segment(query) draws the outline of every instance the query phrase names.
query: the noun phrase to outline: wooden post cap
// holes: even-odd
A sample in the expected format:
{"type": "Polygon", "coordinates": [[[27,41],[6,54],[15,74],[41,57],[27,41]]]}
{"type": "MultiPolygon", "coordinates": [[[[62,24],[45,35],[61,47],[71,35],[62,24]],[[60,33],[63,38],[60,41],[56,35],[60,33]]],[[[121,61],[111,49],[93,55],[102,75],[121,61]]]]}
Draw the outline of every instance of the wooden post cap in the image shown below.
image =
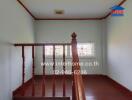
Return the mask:
{"type": "Polygon", "coordinates": [[[73,38],[71,39],[76,39],[77,36],[75,32],[73,32],[71,36],[73,38]]]}

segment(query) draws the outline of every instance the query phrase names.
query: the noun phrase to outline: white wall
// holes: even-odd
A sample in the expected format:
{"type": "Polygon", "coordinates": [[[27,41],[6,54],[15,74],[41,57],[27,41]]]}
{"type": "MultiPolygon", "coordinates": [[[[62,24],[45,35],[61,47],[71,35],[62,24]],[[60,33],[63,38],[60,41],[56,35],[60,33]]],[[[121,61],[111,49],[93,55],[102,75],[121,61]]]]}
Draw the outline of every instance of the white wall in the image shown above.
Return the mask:
{"type": "MultiPolygon", "coordinates": [[[[131,54],[132,48],[131,44],[132,40],[132,31],[131,26],[132,22],[131,5],[132,1],[129,0],[123,5],[126,9],[124,17],[116,17],[118,18],[109,17],[107,20],[107,31],[106,28],[106,20],[98,21],[42,21],[35,21],[35,42],[60,42],[58,43],[66,42],[71,42],[71,33],[76,32],[78,36],[77,38],[78,42],[86,43],[87,42],[95,42],[96,52],[96,56],[93,60],[99,61],[99,66],[95,67],[91,66],[85,67],[82,66],[82,69],[86,69],[89,74],[106,74],[106,52],[107,54],[108,75],[112,78],[132,91],[132,78],[129,76],[132,76],[131,69],[132,71],[132,52],[131,54]],[[106,47],[107,44],[107,48],[106,47]]],[[[18,87],[21,83],[21,76],[22,72],[21,61],[21,49],[13,46],[13,43],[26,42],[34,42],[34,28],[33,24],[34,24],[33,20],[27,12],[14,0],[1,0],[0,3],[0,81],[0,95],[0,100],[11,100],[12,91],[18,87]]],[[[31,48],[26,48],[26,72],[28,72],[26,75],[26,81],[31,77],[31,48]]],[[[40,64],[42,59],[41,56],[42,56],[40,48],[35,52],[37,53],[36,58],[36,74],[42,74],[42,72],[40,64]]],[[[46,69],[48,75],[52,67],[46,69]]],[[[81,59],[81,61],[89,61],[88,57],[87,59],[81,59]]],[[[66,67],[70,70],[71,68],[66,67]]],[[[72,59],[66,59],[71,60],[72,59]]],[[[50,60],[52,59],[47,59],[50,60]]]]}
{"type": "MultiPolygon", "coordinates": [[[[91,66],[87,66],[87,67],[82,66],[81,65],[82,69],[86,69],[88,74],[104,74],[105,72],[105,67],[104,69],[102,62],[103,64],[103,55],[102,51],[104,44],[102,43],[104,38],[103,35],[105,31],[104,30],[104,21],[70,21],[72,20],[67,21],[61,20],[63,21],[58,20],[54,20],[50,21],[46,20],[48,21],[36,21],[35,24],[36,42],[44,43],[47,42],[68,43],[66,42],[70,43],[71,41],[71,34],[74,32],[76,32],[78,36],[77,38],[78,42],[82,43],[93,42],[95,43],[96,52],[95,55],[96,55],[94,59],[90,59],[93,60],[97,60],[98,61],[100,65],[95,67],[91,66]]],[[[37,66],[36,70],[36,74],[42,74],[42,70],[40,64],[42,60],[42,56],[41,58],[42,53],[42,49],[39,48],[36,56],[36,66],[37,66]]],[[[49,74],[49,71],[52,70],[52,67],[46,67],[47,74],[49,74]]],[[[89,60],[89,59],[81,59],[81,61],[85,61],[85,62],[89,60]]],[[[71,67],[66,69],[71,69],[71,67]]],[[[52,60],[51,58],[50,60],[52,60]]],[[[69,60],[68,58],[67,60],[69,60]]],[[[59,69],[58,67],[57,69],[59,69]]],[[[70,60],[71,62],[71,59],[70,60]]]]}
{"type": "MultiPolygon", "coordinates": [[[[21,53],[20,48],[15,48],[13,45],[13,43],[26,42],[34,42],[34,36],[33,21],[29,14],[20,6],[16,0],[0,0],[0,100],[11,100],[12,90],[16,89],[21,83],[21,71],[22,73],[21,66],[21,53]]],[[[26,67],[26,70],[29,70],[30,73],[31,58],[28,56],[31,55],[31,49],[27,47],[26,52],[28,59],[26,59],[26,63],[28,63],[26,67]]],[[[29,72],[27,76],[27,80],[31,76],[29,72]]]]}
{"type": "Polygon", "coordinates": [[[125,7],[125,16],[121,17],[109,17],[107,20],[107,31],[108,35],[107,37],[108,53],[107,57],[108,61],[108,75],[115,80],[126,87],[132,91],[132,58],[132,12],[131,14],[132,6],[132,0],[128,0],[124,5],[123,3],[123,7],[125,7]]]}

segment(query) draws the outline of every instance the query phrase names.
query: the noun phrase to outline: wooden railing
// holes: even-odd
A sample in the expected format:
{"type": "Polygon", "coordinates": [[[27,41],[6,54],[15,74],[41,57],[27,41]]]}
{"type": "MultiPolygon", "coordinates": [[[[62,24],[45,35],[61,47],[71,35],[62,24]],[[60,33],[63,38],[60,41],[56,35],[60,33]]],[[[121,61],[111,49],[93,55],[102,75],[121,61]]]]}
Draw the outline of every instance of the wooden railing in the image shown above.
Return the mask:
{"type": "MultiPolygon", "coordinates": [[[[45,46],[53,46],[53,71],[52,86],[52,96],[55,97],[56,93],[56,85],[55,78],[56,80],[55,67],[56,69],[55,62],[56,62],[55,59],[55,46],[63,46],[63,63],[65,63],[65,48],[66,46],[70,46],[72,44],[70,43],[27,43],[29,44],[25,43],[18,43],[20,44],[15,44],[13,45],[18,46],[22,48],[22,86],[24,86],[25,82],[25,65],[26,67],[25,62],[25,48],[27,47],[31,47],[32,49],[32,96],[35,96],[35,54],[34,50],[35,52],[35,47],[37,46],[42,47],[42,52],[43,70],[42,85],[42,96],[45,96],[45,77],[46,79],[45,70],[45,63],[44,65],[46,57],[45,54],[45,46]]],[[[63,90],[63,97],[67,96],[66,95],[66,84],[65,73],[63,75],[63,82],[62,86],[63,90]]],[[[65,71],[65,64],[63,64],[63,70],[65,71]]],[[[25,93],[23,89],[22,94],[23,97],[25,93]]]]}
{"type": "MultiPolygon", "coordinates": [[[[63,72],[64,70],[63,78],[63,82],[62,86],[63,90],[62,93],[63,91],[63,97],[67,96],[66,95],[66,85],[65,68],[65,58],[66,60],[65,53],[65,47],[68,46],[72,46],[72,50],[73,64],[75,63],[79,63],[77,65],[73,65],[72,68],[73,75],[72,73],[73,78],[72,83],[73,83],[72,87],[72,91],[73,95],[72,93],[73,100],[86,100],[85,97],[84,87],[83,84],[82,77],[80,72],[79,59],[77,52],[77,46],[76,35],[74,32],[72,35],[72,42],[70,43],[25,43],[13,44],[16,46],[20,46],[22,49],[22,87],[25,83],[25,47],[31,47],[32,49],[32,96],[35,96],[35,47],[37,46],[42,47],[42,58],[43,64],[44,62],[45,63],[46,56],[45,55],[45,46],[53,46],[53,71],[52,88],[52,96],[55,97],[56,95],[56,85],[55,78],[56,80],[55,67],[56,69],[55,62],[56,62],[55,59],[55,46],[59,46],[57,45],[63,46],[63,72]],[[78,72],[79,70],[79,74],[78,72]]],[[[45,76],[46,78],[45,71],[45,64],[43,66],[43,67],[42,88],[42,96],[45,96],[45,76]]],[[[24,96],[24,91],[23,89],[22,95],[24,96]]]]}
{"type": "Polygon", "coordinates": [[[76,33],[73,33],[72,36],[72,43],[71,41],[72,47],[72,54],[73,64],[72,68],[73,76],[73,83],[72,90],[73,88],[72,92],[73,90],[72,94],[73,92],[72,99],[73,100],[86,100],[84,88],[83,82],[82,78],[81,71],[79,63],[79,59],[77,51],[77,46],[76,33]]]}

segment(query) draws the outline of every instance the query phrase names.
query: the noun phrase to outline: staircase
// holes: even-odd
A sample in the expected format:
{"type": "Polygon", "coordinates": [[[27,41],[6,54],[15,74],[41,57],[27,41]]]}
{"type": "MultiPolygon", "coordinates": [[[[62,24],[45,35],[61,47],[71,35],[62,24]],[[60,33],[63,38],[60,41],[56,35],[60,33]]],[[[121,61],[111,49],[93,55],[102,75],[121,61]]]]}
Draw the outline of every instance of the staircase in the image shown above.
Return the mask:
{"type": "Polygon", "coordinates": [[[25,44],[21,43],[17,44],[13,44],[17,47],[21,47],[22,49],[22,85],[17,89],[13,92],[13,100],[71,100],[69,99],[76,100],[86,100],[84,89],[84,87],[81,73],[77,73],[80,72],[81,72],[80,65],[74,63],[79,63],[79,58],[77,52],[77,44],[76,35],[74,32],[72,35],[72,39],[71,43],[37,43],[25,44]],[[40,79],[36,81],[35,76],[35,47],[40,46],[38,47],[42,47],[42,52],[43,52],[42,56],[43,60],[43,63],[45,63],[45,46],[49,45],[47,46],[53,46],[53,74],[51,78],[52,82],[48,84],[51,84],[50,88],[53,89],[49,92],[51,92],[51,96],[50,97],[46,96],[47,91],[48,92],[46,88],[47,88],[46,81],[47,83],[46,78],[47,77],[45,74],[45,65],[43,65],[43,74],[40,79]],[[62,86],[62,94],[63,95],[59,96],[56,95],[57,83],[55,71],[55,61],[56,63],[55,54],[55,46],[59,46],[57,45],[63,46],[63,64],[64,62],[63,69],[64,73],[63,73],[62,77],[62,82],[60,86],[62,86]],[[72,98],[70,98],[70,95],[67,95],[67,90],[66,83],[67,78],[65,72],[65,58],[66,60],[65,53],[65,47],[67,46],[71,46],[72,48],[72,60],[74,64],[73,63],[72,70],[72,77],[71,88],[68,88],[72,91],[71,94],[72,98]],[[32,77],[29,81],[25,82],[25,47],[27,47],[27,46],[32,48],[32,77]],[[38,90],[37,89],[36,91],[37,87],[41,87],[38,90]],[[37,83],[41,83],[39,85],[35,84],[37,83]],[[28,92],[25,90],[29,90],[28,92]],[[40,93],[37,93],[38,92],[40,93]],[[38,94],[40,95],[37,95],[38,94]]]}

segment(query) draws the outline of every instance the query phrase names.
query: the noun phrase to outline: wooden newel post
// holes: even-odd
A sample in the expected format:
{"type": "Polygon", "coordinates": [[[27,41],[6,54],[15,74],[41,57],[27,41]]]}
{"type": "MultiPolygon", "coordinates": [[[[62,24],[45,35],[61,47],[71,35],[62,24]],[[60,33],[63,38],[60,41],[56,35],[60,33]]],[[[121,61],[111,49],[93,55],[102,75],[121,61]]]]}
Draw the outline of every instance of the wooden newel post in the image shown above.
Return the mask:
{"type": "MultiPolygon", "coordinates": [[[[72,33],[71,38],[72,36],[72,42],[71,40],[72,46],[75,50],[76,45],[77,47],[77,42],[76,37],[77,37],[76,33],[72,33]]],[[[73,53],[73,48],[72,51],[73,53]]]]}
{"type": "MultiPolygon", "coordinates": [[[[71,47],[72,51],[71,49],[72,53],[72,58],[73,56],[72,61],[73,64],[75,61],[74,57],[75,59],[74,55],[75,57],[76,51],[77,42],[76,37],[77,37],[76,33],[72,33],[71,38],[72,36],[71,47]]],[[[72,66],[72,100],[76,100],[75,89],[75,82],[74,77],[75,79],[74,70],[75,69],[73,65],[72,66]]]]}
{"type": "Polygon", "coordinates": [[[86,100],[84,88],[82,77],[81,73],[81,69],[79,63],[79,59],[77,49],[77,42],[76,38],[77,36],[75,32],[71,35],[72,37],[72,42],[71,40],[72,50],[72,64],[73,62],[72,67],[72,74],[73,78],[72,85],[72,100],[86,100]]]}
{"type": "Polygon", "coordinates": [[[79,64],[79,59],[77,49],[77,42],[76,38],[77,36],[75,32],[73,33],[72,33],[71,37],[72,35],[72,43],[71,41],[72,49],[72,61],[74,65],[76,63],[78,66],[73,66],[73,70],[76,71],[74,70],[79,70],[79,67],[80,67],[79,64]]]}

